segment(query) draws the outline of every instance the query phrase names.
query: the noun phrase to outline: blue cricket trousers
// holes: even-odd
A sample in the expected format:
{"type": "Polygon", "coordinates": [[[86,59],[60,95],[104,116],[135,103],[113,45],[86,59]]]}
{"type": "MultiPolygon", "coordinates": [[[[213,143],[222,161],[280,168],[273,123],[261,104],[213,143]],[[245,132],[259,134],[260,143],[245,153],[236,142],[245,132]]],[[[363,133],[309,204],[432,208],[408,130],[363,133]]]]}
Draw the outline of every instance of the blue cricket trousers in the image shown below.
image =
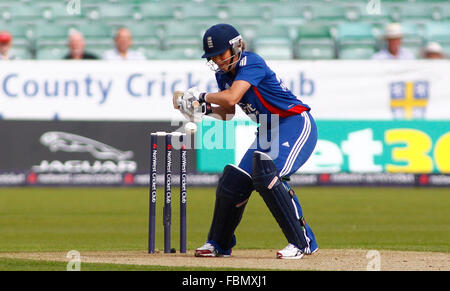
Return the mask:
{"type": "MultiPolygon", "coordinates": [[[[252,162],[253,152],[256,150],[264,152],[270,156],[274,162],[277,168],[280,177],[288,177],[297,171],[308,159],[311,155],[316,145],[318,136],[316,124],[310,113],[306,111],[298,115],[291,116],[279,120],[279,126],[271,128],[264,132],[258,131],[257,137],[240,162],[239,167],[251,175],[252,171],[252,162]],[[270,146],[261,147],[266,144],[270,146]],[[266,143],[269,139],[271,141],[266,143]]],[[[306,223],[303,232],[309,248],[313,250],[318,248],[317,242],[310,226],[306,223]]],[[[296,210],[296,216],[298,220],[303,219],[303,211],[299,201],[295,194],[292,199],[296,210]]],[[[283,182],[288,190],[290,187],[287,182],[283,182]]]]}
{"type": "Polygon", "coordinates": [[[279,173],[280,177],[288,177],[297,171],[308,159],[312,153],[317,143],[317,128],[314,120],[309,112],[305,112],[285,118],[279,118],[279,127],[269,128],[264,132],[258,131],[257,137],[243,157],[238,166],[251,175],[252,171],[252,160],[253,152],[256,150],[266,153],[271,157],[275,164],[279,173]]]}

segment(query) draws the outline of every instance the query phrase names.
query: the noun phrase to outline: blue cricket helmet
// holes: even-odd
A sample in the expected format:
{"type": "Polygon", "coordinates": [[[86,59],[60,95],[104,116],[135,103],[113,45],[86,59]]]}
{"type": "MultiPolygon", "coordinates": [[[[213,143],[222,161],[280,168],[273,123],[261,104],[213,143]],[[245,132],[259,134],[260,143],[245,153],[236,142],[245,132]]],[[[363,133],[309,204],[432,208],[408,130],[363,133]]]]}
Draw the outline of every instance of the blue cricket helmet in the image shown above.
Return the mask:
{"type": "Polygon", "coordinates": [[[226,24],[216,24],[208,29],[205,33],[203,37],[203,49],[205,53],[202,56],[202,58],[210,58],[214,56],[219,55],[223,53],[228,49],[232,48],[237,38],[238,39],[242,39],[239,33],[232,25],[226,24]]]}

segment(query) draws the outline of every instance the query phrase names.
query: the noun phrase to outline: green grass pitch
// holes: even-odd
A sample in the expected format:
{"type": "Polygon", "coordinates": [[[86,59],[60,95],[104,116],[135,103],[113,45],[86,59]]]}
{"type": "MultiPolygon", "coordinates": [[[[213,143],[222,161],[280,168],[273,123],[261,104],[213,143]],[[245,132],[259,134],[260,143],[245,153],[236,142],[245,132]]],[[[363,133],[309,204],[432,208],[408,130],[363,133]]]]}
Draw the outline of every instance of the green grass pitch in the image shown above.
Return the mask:
{"type": "MultiPolygon", "coordinates": [[[[146,250],[148,231],[148,188],[0,188],[0,252],[29,251],[146,250]]],[[[315,232],[320,248],[352,248],[450,252],[450,194],[448,188],[413,188],[315,187],[295,188],[303,209],[305,218],[315,232]]],[[[236,232],[238,249],[280,249],[286,245],[285,238],[258,193],[254,192],[249,202],[241,224],[236,232]]],[[[204,243],[211,220],[215,196],[215,188],[189,188],[187,210],[188,236],[187,249],[195,249],[204,243]]],[[[179,202],[178,189],[174,187],[172,206],[172,246],[179,248],[179,202]]],[[[157,213],[157,233],[156,248],[163,249],[162,206],[163,190],[158,192],[157,213]]],[[[10,260],[7,265],[18,265],[10,260]]]]}

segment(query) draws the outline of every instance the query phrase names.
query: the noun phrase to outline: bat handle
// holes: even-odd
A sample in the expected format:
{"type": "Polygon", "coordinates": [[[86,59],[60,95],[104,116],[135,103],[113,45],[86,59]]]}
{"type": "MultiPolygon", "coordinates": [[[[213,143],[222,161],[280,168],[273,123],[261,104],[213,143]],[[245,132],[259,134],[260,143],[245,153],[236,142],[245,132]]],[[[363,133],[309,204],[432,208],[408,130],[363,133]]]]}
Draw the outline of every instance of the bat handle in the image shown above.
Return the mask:
{"type": "Polygon", "coordinates": [[[179,109],[178,99],[182,97],[184,93],[181,91],[175,91],[173,94],[173,103],[174,109],[179,109]]]}

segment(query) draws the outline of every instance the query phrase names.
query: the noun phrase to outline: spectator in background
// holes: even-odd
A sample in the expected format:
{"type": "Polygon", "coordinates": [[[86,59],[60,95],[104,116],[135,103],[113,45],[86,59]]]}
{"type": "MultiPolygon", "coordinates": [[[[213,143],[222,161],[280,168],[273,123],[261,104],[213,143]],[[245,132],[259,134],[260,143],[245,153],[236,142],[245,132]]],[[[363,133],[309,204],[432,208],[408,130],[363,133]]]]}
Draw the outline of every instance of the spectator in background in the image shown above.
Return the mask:
{"type": "Polygon", "coordinates": [[[126,28],[119,28],[117,31],[114,39],[116,48],[112,50],[106,51],[103,56],[103,60],[146,60],[145,56],[141,52],[128,49],[132,46],[132,36],[130,30],[126,28]]]}
{"type": "Polygon", "coordinates": [[[0,60],[11,60],[16,59],[15,56],[11,55],[10,52],[11,47],[12,43],[12,37],[10,33],[6,31],[0,31],[0,60]]]}
{"type": "Polygon", "coordinates": [[[415,59],[414,54],[407,49],[402,47],[403,34],[401,25],[398,23],[392,23],[385,26],[385,31],[384,38],[386,43],[386,47],[381,50],[373,55],[371,59],[380,60],[392,60],[390,59],[408,60],[415,59]]]}
{"type": "Polygon", "coordinates": [[[429,42],[425,47],[423,51],[423,58],[428,59],[444,59],[445,57],[444,52],[441,45],[439,43],[435,42],[429,42]]]}
{"type": "Polygon", "coordinates": [[[80,32],[75,30],[71,30],[69,34],[68,40],[69,52],[63,59],[81,60],[85,59],[84,60],[88,59],[93,60],[98,59],[98,57],[92,54],[85,51],[85,40],[83,34],[80,32]]]}

